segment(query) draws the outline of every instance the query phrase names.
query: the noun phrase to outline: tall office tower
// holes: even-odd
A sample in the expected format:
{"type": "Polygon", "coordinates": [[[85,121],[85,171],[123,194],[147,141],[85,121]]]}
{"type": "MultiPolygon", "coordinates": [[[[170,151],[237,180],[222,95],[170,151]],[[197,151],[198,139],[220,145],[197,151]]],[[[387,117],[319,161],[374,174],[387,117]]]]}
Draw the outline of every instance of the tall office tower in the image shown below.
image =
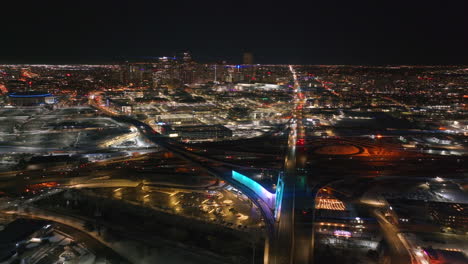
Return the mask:
{"type": "Polygon", "coordinates": [[[243,55],[243,64],[247,64],[250,65],[254,63],[253,54],[250,52],[245,52],[243,55]]]}
{"type": "Polygon", "coordinates": [[[183,61],[186,62],[192,62],[192,58],[191,53],[187,51],[188,52],[184,52],[183,55],[183,61]]]}
{"type": "Polygon", "coordinates": [[[129,77],[130,67],[128,62],[121,62],[119,65],[120,77],[119,79],[122,84],[128,84],[129,82],[129,77]]]}

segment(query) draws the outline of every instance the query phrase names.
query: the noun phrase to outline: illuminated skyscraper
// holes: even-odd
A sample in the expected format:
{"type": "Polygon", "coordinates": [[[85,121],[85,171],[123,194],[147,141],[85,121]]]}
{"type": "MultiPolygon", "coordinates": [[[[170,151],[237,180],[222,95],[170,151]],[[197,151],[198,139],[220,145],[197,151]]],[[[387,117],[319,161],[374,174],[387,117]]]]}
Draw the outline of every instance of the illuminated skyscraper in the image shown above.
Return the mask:
{"type": "Polygon", "coordinates": [[[188,52],[184,52],[183,55],[183,61],[186,62],[192,62],[192,58],[191,53],[187,51],[188,52]]]}

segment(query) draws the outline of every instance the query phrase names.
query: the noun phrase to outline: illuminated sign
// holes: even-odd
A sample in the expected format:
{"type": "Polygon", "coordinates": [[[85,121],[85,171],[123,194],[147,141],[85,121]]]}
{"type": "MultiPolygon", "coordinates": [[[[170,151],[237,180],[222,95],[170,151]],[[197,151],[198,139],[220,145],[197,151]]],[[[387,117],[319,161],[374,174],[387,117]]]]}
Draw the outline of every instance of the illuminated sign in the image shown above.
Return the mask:
{"type": "Polygon", "coordinates": [[[334,233],[335,236],[340,237],[347,237],[347,238],[352,236],[352,233],[350,231],[342,230],[335,230],[334,233]]]}
{"type": "Polygon", "coordinates": [[[272,208],[273,208],[274,204],[275,194],[273,194],[268,191],[262,186],[258,183],[250,178],[235,171],[232,171],[232,178],[237,181],[241,183],[253,191],[272,208]]]}

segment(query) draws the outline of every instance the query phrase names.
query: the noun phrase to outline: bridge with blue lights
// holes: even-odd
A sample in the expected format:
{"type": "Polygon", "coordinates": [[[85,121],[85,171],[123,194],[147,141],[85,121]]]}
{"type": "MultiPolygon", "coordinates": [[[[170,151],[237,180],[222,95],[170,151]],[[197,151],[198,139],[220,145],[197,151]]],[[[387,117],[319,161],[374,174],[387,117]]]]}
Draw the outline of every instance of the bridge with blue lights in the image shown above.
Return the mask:
{"type": "Polygon", "coordinates": [[[283,182],[282,177],[278,177],[275,193],[272,193],[267,190],[259,183],[249,177],[242,174],[238,172],[233,170],[232,173],[232,179],[242,184],[251,190],[268,205],[270,209],[274,211],[275,219],[278,219],[279,213],[281,206],[282,199],[283,193],[283,182]]]}

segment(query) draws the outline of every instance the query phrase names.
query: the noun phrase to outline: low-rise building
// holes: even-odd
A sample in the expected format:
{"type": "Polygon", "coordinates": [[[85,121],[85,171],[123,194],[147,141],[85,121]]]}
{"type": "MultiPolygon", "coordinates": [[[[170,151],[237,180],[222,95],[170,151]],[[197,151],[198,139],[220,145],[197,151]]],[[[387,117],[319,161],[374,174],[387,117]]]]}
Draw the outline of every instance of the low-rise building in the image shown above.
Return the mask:
{"type": "Polygon", "coordinates": [[[55,98],[52,94],[44,92],[32,91],[28,91],[30,92],[16,92],[8,94],[8,97],[9,101],[12,105],[23,106],[32,106],[43,105],[47,104],[50,105],[55,104],[55,98]]]}
{"type": "Polygon", "coordinates": [[[225,138],[232,137],[232,131],[228,128],[224,126],[220,125],[206,125],[184,126],[174,126],[164,125],[161,133],[170,137],[177,137],[183,139],[221,139],[225,138]]]}

